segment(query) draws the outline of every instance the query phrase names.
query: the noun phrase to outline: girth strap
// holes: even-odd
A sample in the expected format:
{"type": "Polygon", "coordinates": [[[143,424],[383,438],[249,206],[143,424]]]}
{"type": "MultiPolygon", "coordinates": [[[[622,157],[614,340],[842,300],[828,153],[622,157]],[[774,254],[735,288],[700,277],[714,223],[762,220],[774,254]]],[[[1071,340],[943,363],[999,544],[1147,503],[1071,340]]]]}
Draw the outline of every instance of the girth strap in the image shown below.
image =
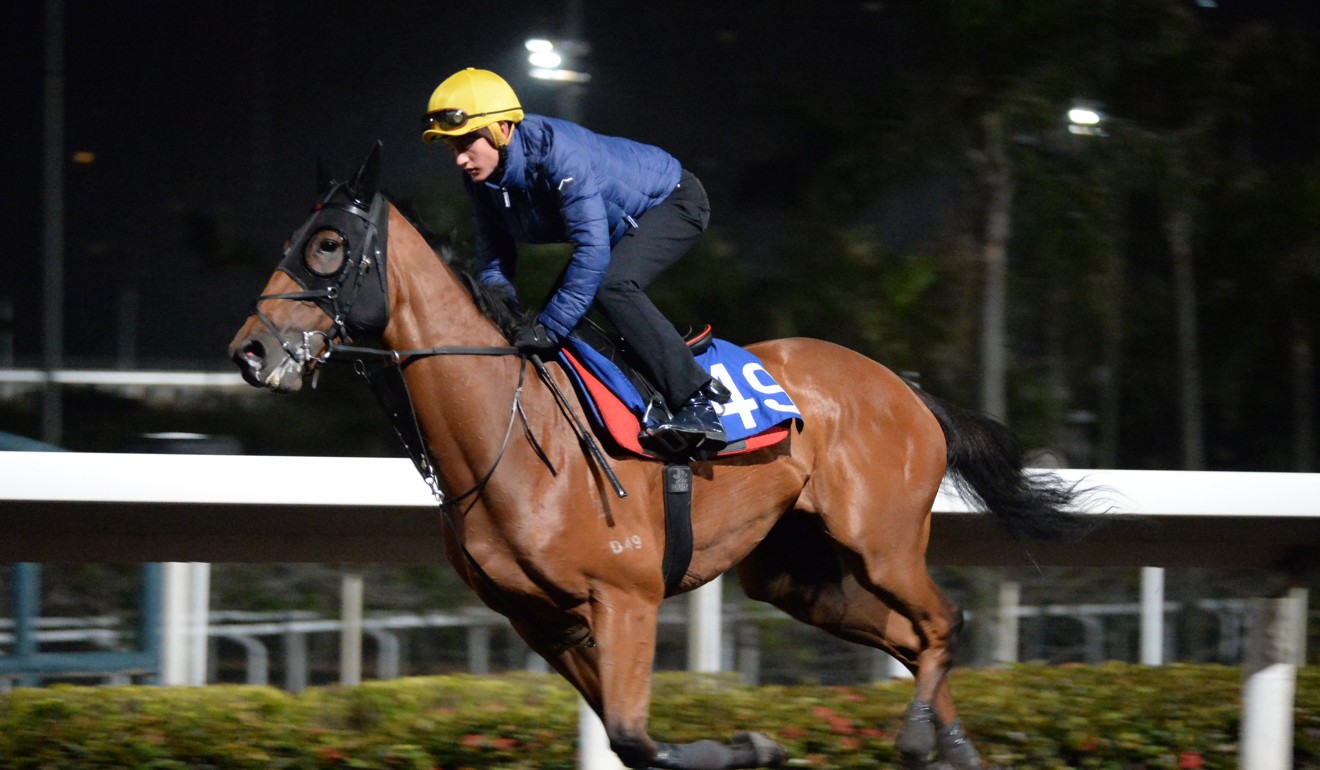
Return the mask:
{"type": "Polygon", "coordinates": [[[693,552],[693,538],[691,522],[692,494],[692,468],[686,464],[667,464],[663,470],[665,526],[666,535],[664,556],[662,566],[666,597],[677,593],[678,588],[690,565],[693,552]]]}

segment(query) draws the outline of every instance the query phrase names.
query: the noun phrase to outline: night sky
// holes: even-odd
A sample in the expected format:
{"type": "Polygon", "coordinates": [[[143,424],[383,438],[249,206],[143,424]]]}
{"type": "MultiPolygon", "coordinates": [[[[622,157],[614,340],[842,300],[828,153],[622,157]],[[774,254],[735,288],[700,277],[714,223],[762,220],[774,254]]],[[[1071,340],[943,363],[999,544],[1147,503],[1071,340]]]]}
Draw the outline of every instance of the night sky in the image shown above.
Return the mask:
{"type": "MultiPolygon", "coordinates": [[[[558,36],[565,26],[565,5],[553,2],[449,3],[256,2],[100,2],[67,0],[64,7],[65,157],[94,152],[93,163],[66,163],[66,355],[71,365],[103,365],[114,360],[122,295],[138,294],[137,356],[141,364],[224,367],[223,348],[276,261],[280,244],[301,220],[313,198],[317,158],[333,173],[346,176],[376,139],[384,142],[385,185],[393,197],[405,199],[460,189],[447,151],[418,141],[419,119],[431,91],[445,76],[467,65],[493,69],[509,78],[529,111],[556,114],[561,106],[552,87],[526,77],[522,42],[531,35],[558,36]]],[[[592,48],[583,65],[594,77],[578,107],[582,123],[595,130],[662,145],[701,176],[712,194],[715,222],[739,214],[738,181],[748,166],[787,152],[810,154],[812,147],[788,148],[803,112],[829,111],[831,100],[877,100],[907,46],[921,46],[891,7],[877,2],[802,3],[616,2],[582,0],[583,36],[592,48]]],[[[44,8],[38,0],[25,0],[11,12],[3,141],[9,265],[0,293],[16,307],[14,333],[19,365],[36,365],[41,354],[41,207],[44,8]]]]}

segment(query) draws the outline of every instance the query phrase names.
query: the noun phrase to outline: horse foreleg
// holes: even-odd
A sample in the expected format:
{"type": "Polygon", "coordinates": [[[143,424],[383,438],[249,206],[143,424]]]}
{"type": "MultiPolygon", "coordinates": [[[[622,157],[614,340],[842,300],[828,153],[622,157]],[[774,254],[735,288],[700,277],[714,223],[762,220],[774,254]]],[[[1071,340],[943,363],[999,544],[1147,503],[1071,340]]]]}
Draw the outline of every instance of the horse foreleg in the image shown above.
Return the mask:
{"type": "Polygon", "coordinates": [[[670,770],[731,770],[779,765],[787,758],[787,751],[766,736],[756,733],[739,733],[727,744],[706,740],[682,744],[653,742],[646,729],[654,654],[658,606],[644,602],[623,591],[613,596],[605,595],[594,603],[593,632],[596,638],[602,702],[602,719],[613,750],[626,766],[659,768],[670,770]]]}
{"type": "Polygon", "coordinates": [[[651,739],[646,730],[657,624],[658,602],[649,602],[623,590],[604,587],[596,590],[584,616],[566,632],[550,634],[538,623],[513,621],[514,627],[527,643],[578,690],[588,705],[602,720],[612,749],[626,766],[636,768],[657,766],[654,761],[662,746],[651,739]]]}
{"type": "Polygon", "coordinates": [[[547,626],[542,619],[525,621],[510,618],[512,627],[534,652],[541,656],[558,673],[571,683],[596,714],[601,714],[601,693],[596,656],[597,645],[589,628],[583,624],[572,624],[560,629],[558,633],[547,633],[547,626]]]}
{"type": "Polygon", "coordinates": [[[787,751],[764,734],[752,732],[742,732],[736,734],[730,743],[725,744],[712,740],[703,740],[685,744],[660,744],[660,749],[652,763],[652,767],[676,770],[734,770],[740,768],[776,767],[787,761],[787,751]]]}
{"type": "Polygon", "coordinates": [[[626,766],[636,768],[663,768],[669,770],[725,770],[777,766],[787,759],[787,751],[769,738],[758,733],[737,733],[728,744],[707,739],[683,744],[655,742],[646,731],[655,643],[658,607],[625,591],[603,590],[592,601],[589,630],[572,644],[548,643],[533,625],[513,622],[520,635],[581,693],[587,703],[601,718],[612,749],[626,766]]]}
{"type": "Polygon", "coordinates": [[[596,591],[591,601],[591,630],[596,643],[593,656],[600,696],[599,713],[612,749],[626,766],[637,768],[651,766],[660,747],[646,732],[657,629],[658,602],[652,603],[623,590],[605,587],[596,591]]]}

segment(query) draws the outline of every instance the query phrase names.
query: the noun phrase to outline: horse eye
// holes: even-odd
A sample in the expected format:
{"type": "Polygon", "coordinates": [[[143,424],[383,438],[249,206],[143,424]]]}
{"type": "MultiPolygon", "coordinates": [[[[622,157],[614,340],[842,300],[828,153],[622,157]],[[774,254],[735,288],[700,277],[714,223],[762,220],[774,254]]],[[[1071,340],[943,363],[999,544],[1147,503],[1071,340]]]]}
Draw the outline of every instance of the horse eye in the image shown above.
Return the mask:
{"type": "Polygon", "coordinates": [[[315,274],[323,276],[330,276],[338,273],[342,266],[345,258],[344,254],[345,246],[342,237],[335,233],[326,232],[312,237],[308,242],[304,252],[304,261],[307,268],[315,274]]]}

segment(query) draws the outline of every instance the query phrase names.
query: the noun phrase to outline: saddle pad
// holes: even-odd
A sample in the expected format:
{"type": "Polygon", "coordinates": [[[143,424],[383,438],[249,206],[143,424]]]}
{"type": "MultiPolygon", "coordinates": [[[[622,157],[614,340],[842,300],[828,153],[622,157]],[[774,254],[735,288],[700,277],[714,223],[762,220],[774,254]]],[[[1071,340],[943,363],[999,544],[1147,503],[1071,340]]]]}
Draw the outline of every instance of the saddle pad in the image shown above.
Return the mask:
{"type": "MultiPolygon", "coordinates": [[[[716,338],[695,358],[705,370],[728,387],[732,395],[729,403],[722,406],[721,421],[728,437],[728,445],[713,457],[723,457],[754,451],[777,443],[788,436],[790,423],[796,423],[801,430],[802,415],[788,395],[773,379],[756,356],[735,344],[716,338]]],[[[658,459],[662,456],[642,446],[637,438],[647,403],[625,373],[615,364],[583,341],[571,336],[560,352],[560,359],[571,376],[596,427],[606,433],[617,446],[639,456],[658,459]]]]}

